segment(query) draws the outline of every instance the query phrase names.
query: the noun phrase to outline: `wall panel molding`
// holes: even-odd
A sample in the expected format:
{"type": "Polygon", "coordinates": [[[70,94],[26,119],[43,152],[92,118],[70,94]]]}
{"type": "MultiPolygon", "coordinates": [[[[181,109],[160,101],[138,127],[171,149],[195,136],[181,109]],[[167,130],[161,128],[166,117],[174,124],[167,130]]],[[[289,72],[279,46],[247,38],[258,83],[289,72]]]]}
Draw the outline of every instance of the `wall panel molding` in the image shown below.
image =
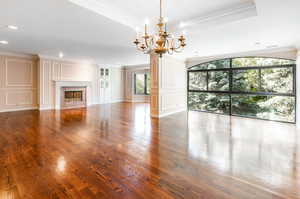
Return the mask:
{"type": "MultiPolygon", "coordinates": [[[[6,87],[32,87],[33,85],[33,77],[34,79],[33,70],[33,65],[34,65],[32,61],[18,59],[14,59],[6,58],[5,61],[5,75],[6,73],[5,79],[5,83],[6,87]],[[8,76],[11,75],[22,74],[21,68],[21,64],[29,64],[30,70],[29,74],[30,76],[27,75],[27,76],[29,79],[29,81],[28,82],[18,83],[10,83],[9,80],[10,77],[8,76]],[[9,66],[9,62],[13,62],[18,63],[20,64],[16,66],[19,68],[11,68],[14,66],[10,65],[9,66]],[[9,73],[9,70],[15,70],[11,72],[13,73],[9,73]]],[[[24,74],[24,71],[23,72],[24,74]]]]}
{"type": "Polygon", "coordinates": [[[10,92],[6,92],[5,97],[5,105],[8,106],[15,106],[26,105],[30,105],[34,104],[33,99],[34,94],[33,93],[32,91],[8,91],[10,92]],[[20,98],[24,98],[26,97],[30,98],[27,100],[30,100],[26,102],[26,100],[20,101],[15,103],[11,102],[15,100],[20,100],[20,98]],[[29,96],[26,95],[29,94],[29,96]]]}
{"type": "Polygon", "coordinates": [[[187,94],[186,89],[186,68],[184,62],[167,56],[160,58],[157,55],[153,54],[151,56],[151,71],[152,79],[157,80],[150,83],[152,84],[151,92],[151,116],[159,118],[180,111],[186,110],[186,98],[187,94]]]}
{"type": "Polygon", "coordinates": [[[27,110],[36,109],[37,105],[37,95],[38,91],[37,86],[37,64],[38,60],[34,57],[12,56],[2,55],[0,58],[0,86],[1,84],[0,93],[0,112],[14,111],[21,110],[27,110]]]}

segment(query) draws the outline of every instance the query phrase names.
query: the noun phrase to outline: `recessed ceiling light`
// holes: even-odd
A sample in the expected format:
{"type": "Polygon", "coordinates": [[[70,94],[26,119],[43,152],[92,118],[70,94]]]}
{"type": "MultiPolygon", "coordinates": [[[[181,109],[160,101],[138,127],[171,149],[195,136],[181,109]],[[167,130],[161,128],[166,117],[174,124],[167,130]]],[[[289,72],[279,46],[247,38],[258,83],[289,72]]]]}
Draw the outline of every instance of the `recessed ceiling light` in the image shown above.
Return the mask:
{"type": "Polygon", "coordinates": [[[1,42],[0,40],[0,44],[6,44],[4,45],[8,44],[8,41],[2,40],[1,42]]]}
{"type": "Polygon", "coordinates": [[[255,42],[255,45],[261,45],[261,43],[259,42],[255,42]]]}
{"type": "Polygon", "coordinates": [[[18,30],[18,27],[13,25],[8,25],[7,28],[13,30],[18,30]]]}
{"type": "Polygon", "coordinates": [[[59,58],[63,58],[64,56],[64,55],[61,51],[59,54],[59,58]]]}

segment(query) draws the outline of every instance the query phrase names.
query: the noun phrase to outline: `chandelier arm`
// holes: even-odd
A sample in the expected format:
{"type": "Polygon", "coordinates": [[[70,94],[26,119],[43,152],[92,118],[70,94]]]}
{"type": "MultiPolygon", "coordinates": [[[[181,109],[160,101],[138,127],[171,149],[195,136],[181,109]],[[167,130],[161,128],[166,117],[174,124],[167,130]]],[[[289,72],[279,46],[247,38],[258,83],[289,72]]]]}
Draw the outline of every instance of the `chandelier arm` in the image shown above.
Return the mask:
{"type": "Polygon", "coordinates": [[[181,45],[176,46],[175,40],[174,39],[173,43],[174,41],[173,46],[174,51],[181,48],[181,45]]]}
{"type": "Polygon", "coordinates": [[[145,53],[149,53],[150,51],[154,51],[155,53],[160,55],[161,58],[163,54],[167,53],[171,55],[177,52],[182,52],[185,46],[186,46],[185,39],[184,35],[182,35],[177,39],[175,40],[173,35],[168,33],[167,28],[167,22],[168,21],[164,20],[163,13],[163,0],[160,0],[160,14],[159,23],[157,24],[158,28],[158,30],[157,34],[149,35],[147,32],[147,25],[145,25],[145,35],[140,38],[142,40],[135,39],[134,43],[139,51],[141,51],[145,53]]]}
{"type": "Polygon", "coordinates": [[[151,36],[150,41],[150,49],[151,51],[153,47],[155,42],[154,43],[154,38],[155,37],[151,36]]]}
{"type": "Polygon", "coordinates": [[[182,47],[178,47],[180,48],[174,49],[174,52],[179,53],[181,53],[182,52],[184,48],[182,47]]]}
{"type": "Polygon", "coordinates": [[[175,50],[179,50],[182,51],[184,49],[185,45],[184,41],[179,40],[178,45],[179,46],[174,48],[175,50]]]}
{"type": "Polygon", "coordinates": [[[146,47],[149,48],[147,35],[146,34],[144,39],[146,47]]]}
{"type": "Polygon", "coordinates": [[[172,55],[173,54],[172,45],[170,41],[171,40],[166,39],[166,44],[167,44],[166,48],[169,55],[172,55]]]}
{"type": "Polygon", "coordinates": [[[147,50],[148,49],[150,48],[146,47],[147,46],[143,43],[139,44],[141,45],[137,45],[137,50],[141,51],[145,53],[147,50]]]}

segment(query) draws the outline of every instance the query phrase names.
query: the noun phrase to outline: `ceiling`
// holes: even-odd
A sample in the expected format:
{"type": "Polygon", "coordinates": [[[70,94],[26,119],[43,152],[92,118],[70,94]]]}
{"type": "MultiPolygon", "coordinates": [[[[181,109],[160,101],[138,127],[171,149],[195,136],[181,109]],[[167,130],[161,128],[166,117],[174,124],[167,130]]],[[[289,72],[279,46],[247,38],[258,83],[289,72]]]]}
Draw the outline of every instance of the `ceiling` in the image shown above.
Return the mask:
{"type": "MultiPolygon", "coordinates": [[[[150,25],[155,25],[159,11],[159,0],[126,0],[28,0],[24,1],[14,0],[2,0],[0,10],[0,40],[9,41],[8,45],[0,45],[0,51],[7,51],[19,53],[37,54],[52,57],[58,57],[59,52],[63,52],[66,59],[95,62],[99,64],[121,65],[142,64],[148,62],[148,56],[136,51],[132,43],[135,36],[135,27],[141,25],[146,18],[150,19],[150,25]],[[17,31],[4,28],[8,25],[15,25],[19,27],[17,31]]],[[[300,1],[296,0],[221,0],[191,0],[185,1],[179,0],[165,1],[164,14],[168,17],[171,29],[176,32],[180,31],[179,24],[186,24],[184,28],[187,32],[188,45],[184,53],[176,56],[182,59],[197,56],[209,56],[213,55],[291,46],[294,47],[300,44],[300,26],[299,22],[300,16],[300,1]]]]}

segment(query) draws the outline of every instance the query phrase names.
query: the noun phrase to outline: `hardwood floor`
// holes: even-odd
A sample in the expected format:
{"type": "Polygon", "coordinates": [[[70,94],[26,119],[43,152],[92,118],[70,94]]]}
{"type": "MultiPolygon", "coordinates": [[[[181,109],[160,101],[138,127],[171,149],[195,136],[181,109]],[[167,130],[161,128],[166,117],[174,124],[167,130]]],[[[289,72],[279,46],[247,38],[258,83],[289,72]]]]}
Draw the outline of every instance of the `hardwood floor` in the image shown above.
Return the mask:
{"type": "Polygon", "coordinates": [[[300,198],[300,161],[299,132],[294,125],[241,118],[194,112],[177,114],[158,120],[149,118],[149,106],[145,104],[118,103],[111,105],[94,106],[87,109],[56,111],[29,111],[0,114],[0,199],[39,199],[78,198],[82,199],[97,198],[133,199],[138,198],[168,199],[172,198],[185,199],[203,198],[208,199],[263,199],[300,198]]]}

